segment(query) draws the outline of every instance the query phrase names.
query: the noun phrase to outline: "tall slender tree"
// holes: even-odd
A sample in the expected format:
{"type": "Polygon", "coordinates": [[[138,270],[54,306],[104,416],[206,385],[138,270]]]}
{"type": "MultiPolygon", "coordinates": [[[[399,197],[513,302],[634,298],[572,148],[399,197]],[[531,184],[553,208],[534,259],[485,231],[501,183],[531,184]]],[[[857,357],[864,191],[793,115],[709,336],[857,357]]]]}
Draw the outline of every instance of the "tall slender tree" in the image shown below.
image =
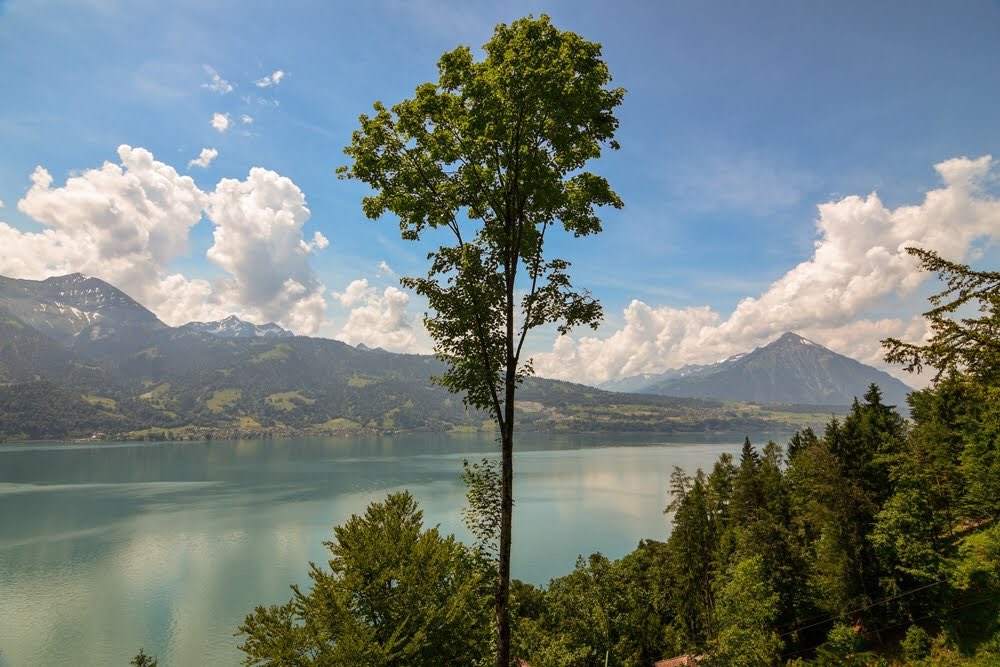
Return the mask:
{"type": "Polygon", "coordinates": [[[568,31],[557,30],[544,15],[497,26],[492,38],[482,47],[486,58],[476,62],[471,49],[463,46],[444,54],[438,63],[439,81],[418,86],[414,97],[389,108],[377,101],[372,115],[363,115],[346,152],[353,162],[339,170],[340,176],[366,182],[375,192],[363,200],[363,212],[373,220],[388,212],[397,215],[403,239],[417,240],[441,231],[446,241],[427,257],[432,262],[426,277],[405,277],[401,283],[427,298],[430,310],[424,322],[447,369],[438,381],[451,391],[464,394],[466,404],[490,412],[499,430],[502,453],[496,601],[497,665],[510,665],[509,596],[516,388],[534,370],[522,347],[530,330],[551,324],[563,335],[576,325],[597,326],[603,311],[588,291],[574,288],[567,272],[569,261],[546,256],[545,241],[558,225],[575,238],[600,232],[599,206],[621,207],[623,203],[604,178],[584,169],[606,147],[619,148],[613,138],[619,123],[613,112],[623,99],[624,89],[610,87],[611,77],[598,45],[568,31]]]}

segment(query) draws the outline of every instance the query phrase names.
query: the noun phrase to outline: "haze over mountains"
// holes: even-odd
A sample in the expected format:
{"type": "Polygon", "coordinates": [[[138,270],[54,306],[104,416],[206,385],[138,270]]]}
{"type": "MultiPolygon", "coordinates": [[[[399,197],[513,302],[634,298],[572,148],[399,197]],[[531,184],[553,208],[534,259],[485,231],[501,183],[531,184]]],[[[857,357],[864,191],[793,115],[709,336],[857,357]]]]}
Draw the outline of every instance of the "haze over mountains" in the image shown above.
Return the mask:
{"type": "Polygon", "coordinates": [[[889,374],[837,353],[792,332],[787,332],[777,339],[748,353],[738,354],[716,364],[687,366],[655,375],[649,374],[630,377],[600,385],[603,389],[651,394],[760,403],[793,403],[819,405],[846,405],[862,395],[871,383],[879,385],[886,402],[905,407],[905,397],[912,389],[889,374]]]}
{"type": "MultiPolygon", "coordinates": [[[[433,356],[392,353],[327,339],[297,336],[275,324],[255,325],[233,316],[217,322],[193,322],[180,327],[168,327],[150,311],[105,281],[77,273],[38,281],[0,278],[0,437],[59,437],[97,432],[112,434],[171,430],[174,434],[235,429],[250,432],[284,430],[354,431],[359,430],[441,430],[489,428],[487,416],[464,406],[461,399],[430,382],[444,367],[433,356]]],[[[733,399],[716,388],[719,384],[746,391],[744,400],[764,402],[843,404],[862,393],[871,379],[881,384],[888,399],[896,400],[901,382],[797,337],[786,336],[769,346],[719,364],[622,382],[615,389],[628,388],[630,382],[644,394],[614,392],[563,382],[530,377],[519,393],[519,419],[526,428],[565,430],[762,430],[789,427],[787,407],[770,411],[720,402],[733,399]]]]}
{"type": "Polygon", "coordinates": [[[262,325],[255,324],[242,320],[234,314],[222,320],[211,322],[190,322],[182,326],[193,330],[224,338],[252,338],[256,337],[277,338],[293,337],[295,334],[272,322],[262,325]]]}

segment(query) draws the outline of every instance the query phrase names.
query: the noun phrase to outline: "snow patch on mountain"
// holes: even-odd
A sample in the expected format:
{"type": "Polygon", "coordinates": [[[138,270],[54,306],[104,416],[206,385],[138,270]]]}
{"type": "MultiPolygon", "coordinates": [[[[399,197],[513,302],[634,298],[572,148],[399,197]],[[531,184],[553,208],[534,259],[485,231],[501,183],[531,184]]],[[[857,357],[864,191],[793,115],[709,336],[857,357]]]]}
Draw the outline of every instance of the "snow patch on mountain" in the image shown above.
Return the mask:
{"type": "Polygon", "coordinates": [[[273,322],[260,325],[244,321],[234,314],[222,320],[210,322],[188,322],[184,327],[195,331],[223,338],[281,338],[295,336],[293,332],[285,329],[273,322]]]}

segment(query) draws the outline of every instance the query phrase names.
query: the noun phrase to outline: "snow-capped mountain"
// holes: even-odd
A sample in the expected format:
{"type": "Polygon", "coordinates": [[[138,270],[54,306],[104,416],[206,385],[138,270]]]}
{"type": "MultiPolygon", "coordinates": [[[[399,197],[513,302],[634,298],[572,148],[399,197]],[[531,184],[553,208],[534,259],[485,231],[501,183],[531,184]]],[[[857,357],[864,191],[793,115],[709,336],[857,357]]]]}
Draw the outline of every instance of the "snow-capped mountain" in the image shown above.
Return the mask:
{"type": "Polygon", "coordinates": [[[609,390],[683,397],[756,402],[825,405],[847,405],[863,394],[872,382],[880,387],[886,402],[905,407],[905,396],[911,390],[904,383],[884,372],[837,353],[792,332],[787,332],[773,342],[747,353],[738,354],[718,363],[700,366],[691,365],[657,374],[629,377],[613,382],[607,382],[600,386],[609,390]]]}
{"type": "Polygon", "coordinates": [[[22,321],[60,343],[71,347],[83,331],[88,338],[99,338],[122,329],[167,327],[153,313],[123,292],[105,281],[78,273],[74,273],[38,281],[0,277],[0,304],[22,321]]]}
{"type": "Polygon", "coordinates": [[[190,322],[184,325],[185,328],[223,338],[278,338],[291,337],[296,335],[274,323],[259,325],[242,320],[234,314],[222,320],[210,322],[190,322]]]}

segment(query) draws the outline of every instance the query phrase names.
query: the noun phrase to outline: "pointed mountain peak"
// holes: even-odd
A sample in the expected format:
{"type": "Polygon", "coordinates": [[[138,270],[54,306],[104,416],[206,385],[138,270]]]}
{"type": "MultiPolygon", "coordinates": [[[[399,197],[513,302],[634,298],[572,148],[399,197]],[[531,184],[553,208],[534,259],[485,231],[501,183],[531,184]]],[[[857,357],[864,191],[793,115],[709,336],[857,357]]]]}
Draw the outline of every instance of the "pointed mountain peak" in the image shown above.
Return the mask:
{"type": "MultiPolygon", "coordinates": [[[[769,343],[743,355],[735,355],[724,361],[697,368],[694,372],[675,371],[662,374],[652,381],[635,381],[628,390],[662,395],[723,400],[734,400],[764,403],[827,405],[845,406],[864,394],[872,383],[879,386],[889,404],[904,406],[909,388],[899,380],[882,371],[835,352],[794,332],[787,331],[769,343]]],[[[626,381],[619,381],[612,389],[618,390],[626,381]]]]}
{"type": "Polygon", "coordinates": [[[113,286],[98,278],[78,272],[57,276],[51,276],[41,281],[42,284],[56,286],[64,286],[77,284],[87,282],[91,282],[101,285],[106,285],[110,288],[115,289],[113,286]]]}
{"type": "Polygon", "coordinates": [[[822,347],[816,343],[796,333],[789,331],[787,331],[778,338],[767,345],[766,347],[783,344],[785,345],[792,344],[813,345],[811,346],[822,347]]]}

